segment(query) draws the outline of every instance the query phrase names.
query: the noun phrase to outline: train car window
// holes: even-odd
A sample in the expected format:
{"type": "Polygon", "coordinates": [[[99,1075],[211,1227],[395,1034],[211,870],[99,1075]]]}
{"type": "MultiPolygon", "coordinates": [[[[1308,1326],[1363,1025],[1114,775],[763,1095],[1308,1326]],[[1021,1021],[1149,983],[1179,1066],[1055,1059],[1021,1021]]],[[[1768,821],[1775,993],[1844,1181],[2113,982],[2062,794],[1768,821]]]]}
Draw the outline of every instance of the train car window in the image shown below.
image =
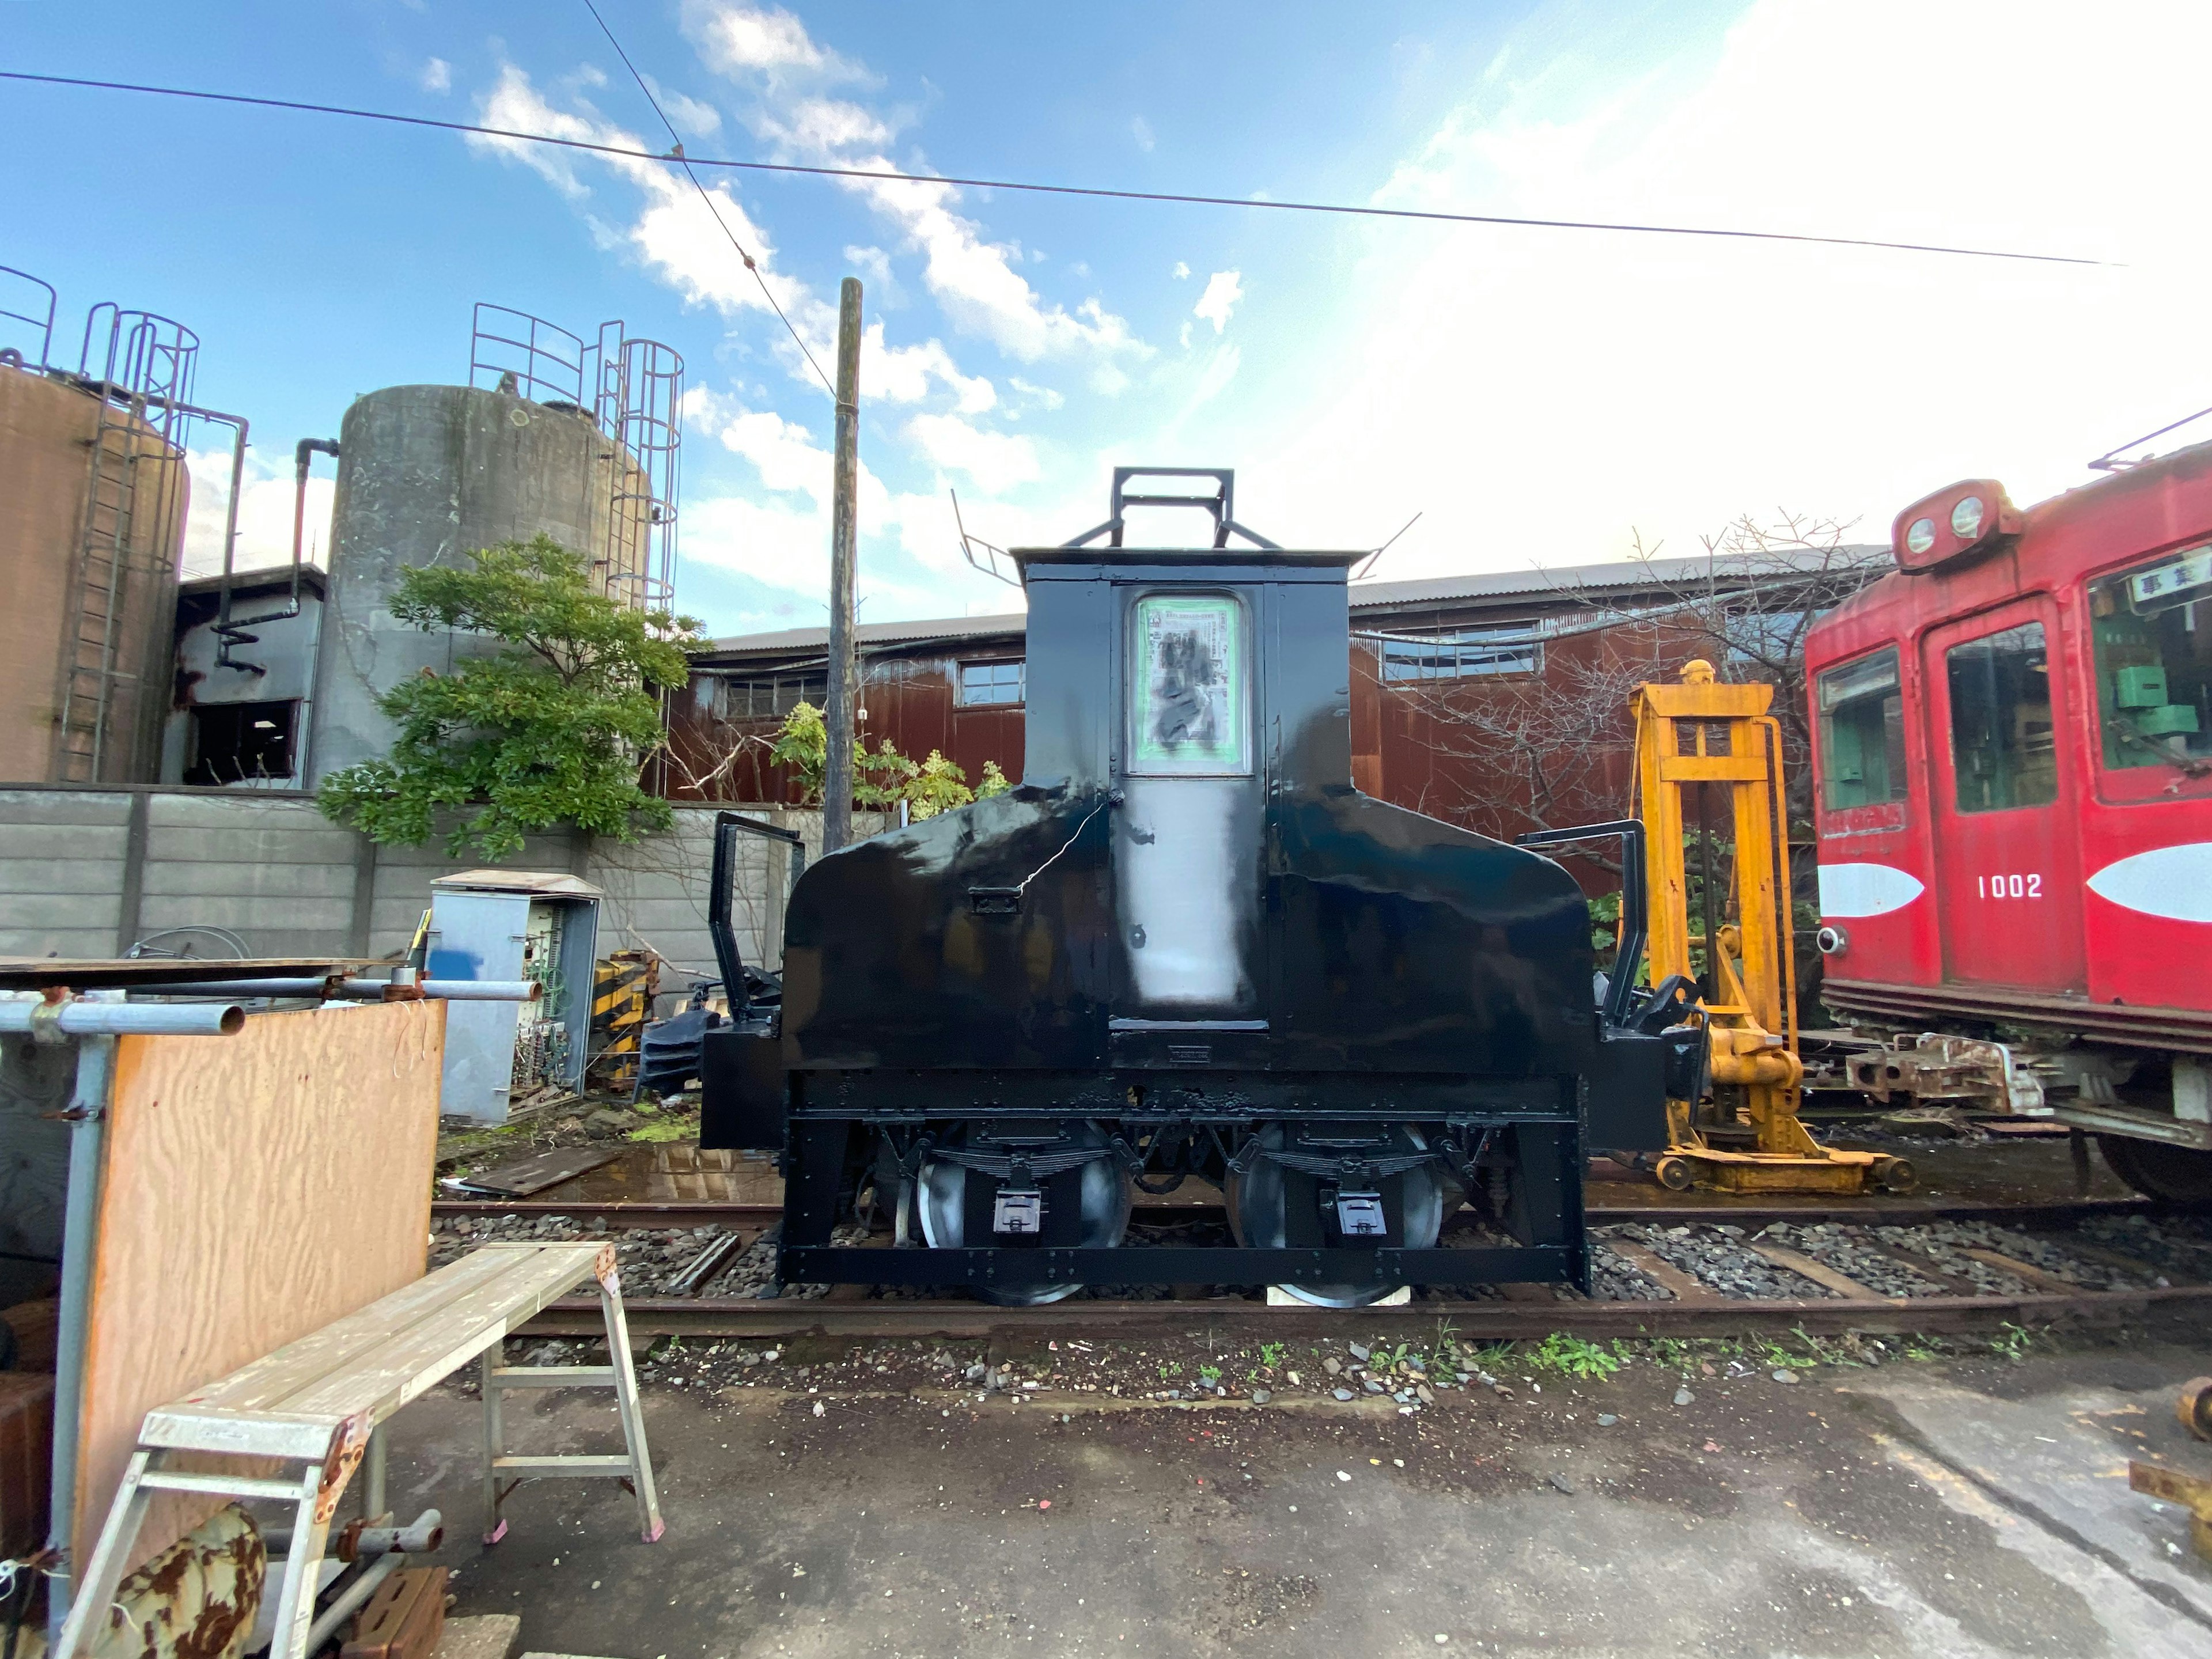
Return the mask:
{"type": "Polygon", "coordinates": [[[1893,646],[1824,672],[1818,678],[1824,804],[1826,810],[1838,811],[1905,799],[1907,789],[1898,648],[1893,646]]]}
{"type": "Polygon", "coordinates": [[[1959,645],[1946,653],[1957,807],[1963,813],[2046,805],[2057,799],[2057,757],[2045,629],[2040,623],[2029,623],[1959,645]]]}
{"type": "Polygon", "coordinates": [[[2111,769],[2191,763],[2212,756],[2212,545],[2166,556],[2155,564],[2093,583],[2089,588],[2103,763],[2111,769]]]}
{"type": "Polygon", "coordinates": [[[1231,594],[1181,592],[1149,593],[1137,599],[1131,611],[1130,733],[1128,771],[1134,775],[1243,775],[1252,770],[1250,664],[1243,605],[1231,594]]]}

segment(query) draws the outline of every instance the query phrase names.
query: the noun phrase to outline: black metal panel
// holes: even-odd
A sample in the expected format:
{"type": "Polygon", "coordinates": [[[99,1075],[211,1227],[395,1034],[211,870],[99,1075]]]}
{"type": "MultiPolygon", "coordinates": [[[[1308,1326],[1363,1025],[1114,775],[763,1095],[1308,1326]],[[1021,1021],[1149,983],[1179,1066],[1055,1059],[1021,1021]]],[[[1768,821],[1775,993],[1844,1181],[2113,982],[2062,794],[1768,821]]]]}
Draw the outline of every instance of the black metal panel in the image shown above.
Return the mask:
{"type": "Polygon", "coordinates": [[[1532,1248],[1260,1249],[1232,1247],[1167,1247],[1142,1249],[785,1249],[779,1272],[786,1282],[893,1284],[913,1286],[992,1286],[1012,1288],[1050,1285],[1161,1283],[1237,1285],[1370,1283],[1379,1285],[1453,1285],[1500,1282],[1575,1282],[1583,1273],[1579,1251],[1558,1245],[1532,1248]]]}
{"type": "Polygon", "coordinates": [[[780,1037],[769,1033],[725,1026],[705,1031],[700,1043],[701,1120],[699,1145],[707,1149],[778,1150],[785,1145],[787,1085],[780,1037]]]}
{"type": "MultiPolygon", "coordinates": [[[[1589,1075],[1587,1119],[1587,1143],[1596,1151],[1659,1152],[1668,1145],[1665,1109],[1665,1076],[1673,1046],[1662,1037],[1627,1032],[1611,1032],[1597,1045],[1589,1075]]],[[[1700,1029],[1693,1034],[1701,1044],[1705,1037],[1700,1029]]]]}

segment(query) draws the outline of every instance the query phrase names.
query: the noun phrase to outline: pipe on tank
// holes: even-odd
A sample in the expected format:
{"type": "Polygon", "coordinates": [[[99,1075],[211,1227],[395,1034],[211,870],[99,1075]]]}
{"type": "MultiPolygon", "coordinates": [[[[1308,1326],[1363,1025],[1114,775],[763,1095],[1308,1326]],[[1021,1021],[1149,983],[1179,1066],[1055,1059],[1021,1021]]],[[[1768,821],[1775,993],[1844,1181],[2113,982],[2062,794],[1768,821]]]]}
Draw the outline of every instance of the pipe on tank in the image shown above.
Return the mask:
{"type": "MultiPolygon", "coordinates": [[[[301,612],[301,582],[303,561],[305,499],[313,454],[319,452],[337,459],[341,450],[337,440],[301,439],[295,447],[295,505],[289,598],[283,608],[235,623],[230,616],[235,519],[240,479],[238,466],[234,466],[230,509],[231,526],[226,537],[224,580],[213,630],[221,641],[216,664],[261,677],[267,672],[265,666],[234,659],[231,653],[235,645],[255,642],[256,637],[241,630],[264,623],[296,617],[301,612]]],[[[242,444],[238,463],[242,465],[242,444]]]]}

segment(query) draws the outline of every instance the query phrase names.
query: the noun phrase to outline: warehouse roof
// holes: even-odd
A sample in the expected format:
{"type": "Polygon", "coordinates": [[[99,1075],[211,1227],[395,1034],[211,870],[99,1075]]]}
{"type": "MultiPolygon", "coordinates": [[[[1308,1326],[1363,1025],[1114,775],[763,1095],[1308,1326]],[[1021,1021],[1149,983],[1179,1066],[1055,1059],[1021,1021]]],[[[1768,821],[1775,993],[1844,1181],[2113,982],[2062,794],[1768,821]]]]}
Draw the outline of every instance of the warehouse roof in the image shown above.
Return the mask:
{"type": "MultiPolygon", "coordinates": [[[[1350,586],[1351,607],[1355,616],[1443,605],[1549,599],[1567,600],[1651,589],[1668,591],[1712,578],[1731,587],[1823,570],[1888,562],[1888,546],[1853,544],[1830,550],[1781,550],[1754,555],[1621,560],[1573,567],[1544,567],[1392,581],[1361,581],[1350,586]]],[[[1026,628],[1024,612],[975,617],[860,624],[854,631],[861,647],[1021,637],[1026,628]]],[[[764,658],[827,651],[826,626],[720,638],[692,654],[696,662],[727,658],[764,658]]]]}

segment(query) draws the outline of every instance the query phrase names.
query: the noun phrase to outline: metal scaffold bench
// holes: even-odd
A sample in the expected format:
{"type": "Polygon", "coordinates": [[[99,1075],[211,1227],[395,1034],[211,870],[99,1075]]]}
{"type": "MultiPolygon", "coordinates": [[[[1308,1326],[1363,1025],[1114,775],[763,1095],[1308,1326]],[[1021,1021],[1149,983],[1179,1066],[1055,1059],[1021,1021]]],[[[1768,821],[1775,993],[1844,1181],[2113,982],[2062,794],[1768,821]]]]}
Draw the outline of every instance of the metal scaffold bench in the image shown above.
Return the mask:
{"type": "Polygon", "coordinates": [[[655,1542],[663,1533],[611,1243],[491,1244],[149,1415],[61,1636],[55,1659],[70,1659],[93,1644],[92,1620],[109,1609],[151,1498],[161,1491],[280,1501],[297,1507],[268,1659],[302,1659],[313,1614],[315,1573],[342,1492],[365,1455],[371,1460],[370,1502],[381,1508],[381,1425],[404,1406],[471,1361],[481,1358],[485,1438],[484,1537],[494,1543],[506,1532],[500,1505],[516,1483],[535,1475],[618,1477],[635,1493],[644,1540],[655,1542]],[[621,1455],[511,1455],[504,1449],[500,1400],[507,1390],[605,1386],[615,1390],[626,1446],[621,1455]],[[605,1366],[508,1367],[502,1363],[507,1334],[588,1276],[598,1280],[611,1361],[605,1366]],[[296,1465],[278,1475],[204,1471],[209,1455],[296,1465]]]}

